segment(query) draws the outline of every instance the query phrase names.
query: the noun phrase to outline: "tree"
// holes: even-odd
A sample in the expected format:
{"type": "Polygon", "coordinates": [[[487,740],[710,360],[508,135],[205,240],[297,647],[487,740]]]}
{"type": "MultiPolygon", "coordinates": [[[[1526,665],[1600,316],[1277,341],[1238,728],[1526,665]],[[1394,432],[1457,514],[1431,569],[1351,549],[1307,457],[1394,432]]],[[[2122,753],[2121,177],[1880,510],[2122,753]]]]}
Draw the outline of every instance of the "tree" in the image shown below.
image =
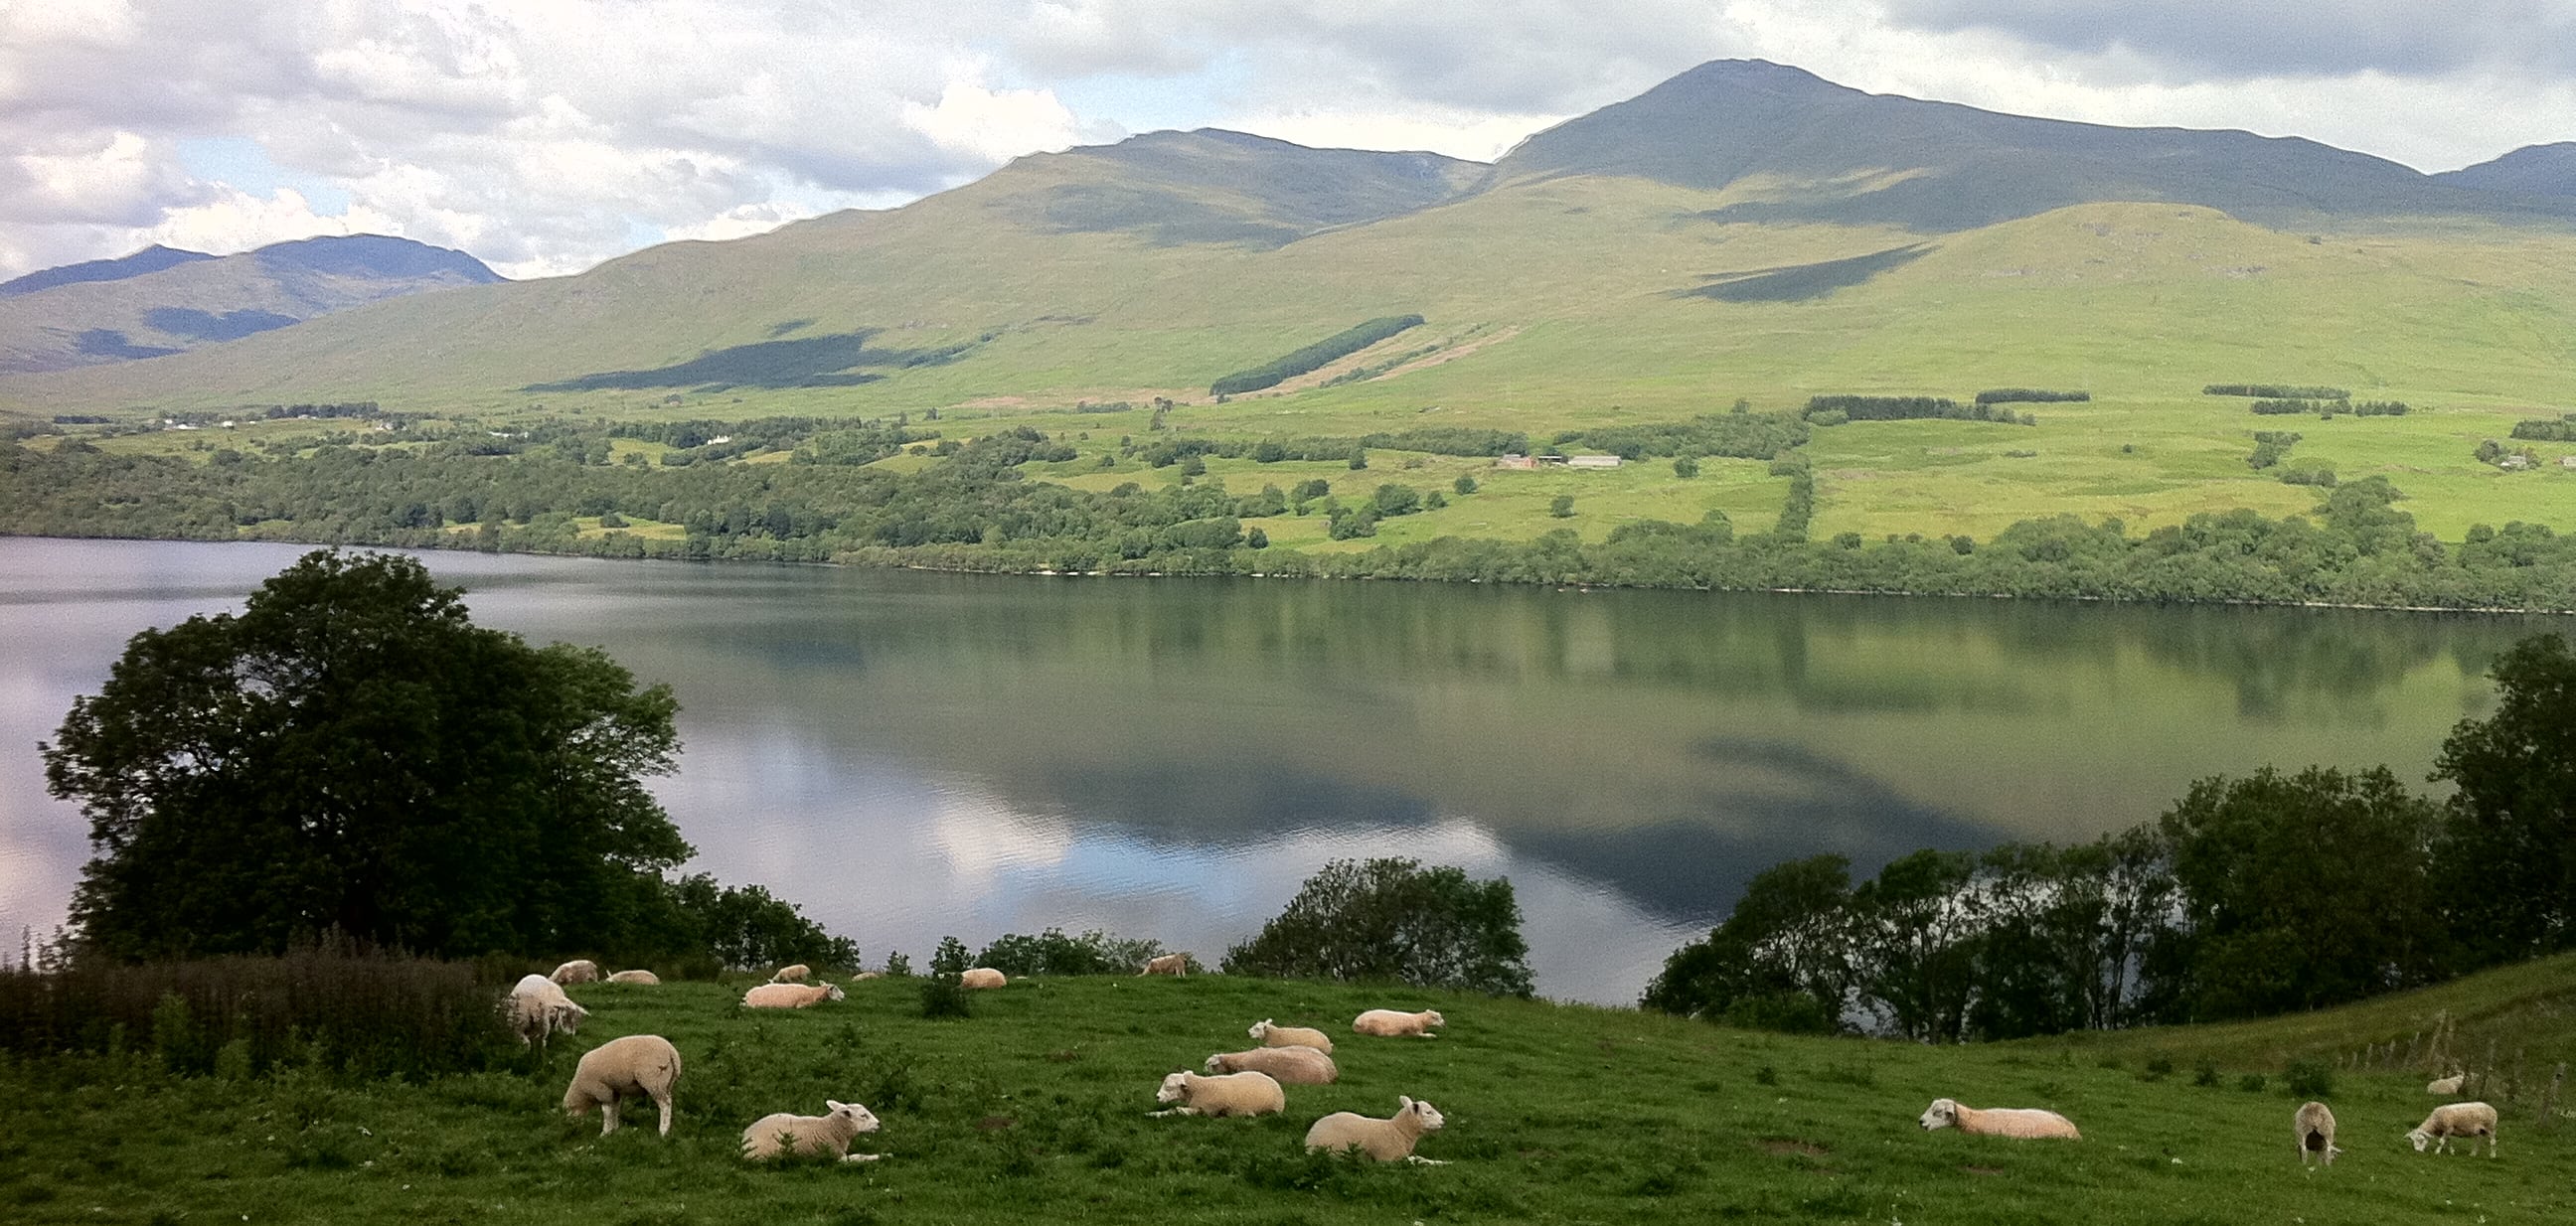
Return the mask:
{"type": "Polygon", "coordinates": [[[281,950],[296,938],[329,930],[430,955],[601,950],[657,943],[671,931],[673,903],[659,874],[692,854],[641,778],[672,769],[676,704],[667,685],[638,689],[631,673],[594,649],[528,646],[518,636],[472,626],[457,589],[442,588],[411,558],[314,552],[259,587],[240,615],[203,616],[135,636],[99,694],[79,698],[44,753],[50,792],[84,808],[95,850],[72,899],[72,921],[85,948],[118,961],[281,950]]]}
{"type": "Polygon", "coordinates": [[[1307,880],[1284,910],[1249,941],[1228,949],[1221,966],[1226,973],[1355,981],[1382,981],[1526,997],[1533,992],[1526,945],[1519,931],[1521,916],[1508,878],[1472,882],[1460,868],[1445,866],[1426,868],[1406,857],[1334,861],[1307,880]]]}
{"type": "Polygon", "coordinates": [[[1683,456],[1675,459],[1673,463],[1673,470],[1677,478],[1687,479],[1694,478],[1700,474],[1701,466],[1695,457],[1683,456]]]}
{"type": "Polygon", "coordinates": [[[1453,483],[1453,489],[1457,494],[1462,496],[1476,493],[1479,487],[1477,482],[1472,474],[1460,474],[1453,483]]]}
{"type": "Polygon", "coordinates": [[[1574,498],[1570,495],[1558,495],[1552,499],[1550,506],[1550,513],[1552,517],[1563,518],[1574,516],[1574,498]]]}
{"type": "Polygon", "coordinates": [[[1853,986],[1848,934],[1849,860],[1829,854],[1773,866],[1754,877],[1726,920],[1705,939],[1678,948],[1642,996],[1643,1008],[1758,1028],[1809,1033],[1829,1033],[1841,1029],[1853,986]]]}
{"type": "Polygon", "coordinates": [[[2485,719],[2464,719],[2445,741],[2431,778],[2451,781],[2458,788],[2448,802],[2437,850],[2437,874],[2454,935],[2482,962],[2503,961],[2576,947],[2576,656],[2563,636],[2547,633],[2520,641],[2489,670],[2498,690],[2496,711],[2485,719]]]}
{"type": "Polygon", "coordinates": [[[1976,857],[1969,853],[1924,849],[1889,863],[1876,878],[1853,890],[1849,906],[1853,954],[1864,997],[1895,1033],[1921,1041],[1954,1041],[1961,1038],[1976,988],[1975,970],[1984,917],[1976,890],[1976,857]]]}

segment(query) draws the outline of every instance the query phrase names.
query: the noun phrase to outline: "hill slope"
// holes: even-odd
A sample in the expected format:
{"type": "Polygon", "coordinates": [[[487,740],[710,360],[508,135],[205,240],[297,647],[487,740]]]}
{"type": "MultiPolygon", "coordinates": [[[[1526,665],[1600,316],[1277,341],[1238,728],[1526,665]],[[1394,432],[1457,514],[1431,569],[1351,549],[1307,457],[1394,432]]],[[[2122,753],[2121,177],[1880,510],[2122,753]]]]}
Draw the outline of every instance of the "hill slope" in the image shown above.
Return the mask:
{"type": "Polygon", "coordinates": [[[0,283],[0,298],[12,297],[62,285],[120,280],[159,271],[185,263],[219,258],[209,254],[170,248],[155,244],[127,257],[88,261],[40,270],[0,283]]]}

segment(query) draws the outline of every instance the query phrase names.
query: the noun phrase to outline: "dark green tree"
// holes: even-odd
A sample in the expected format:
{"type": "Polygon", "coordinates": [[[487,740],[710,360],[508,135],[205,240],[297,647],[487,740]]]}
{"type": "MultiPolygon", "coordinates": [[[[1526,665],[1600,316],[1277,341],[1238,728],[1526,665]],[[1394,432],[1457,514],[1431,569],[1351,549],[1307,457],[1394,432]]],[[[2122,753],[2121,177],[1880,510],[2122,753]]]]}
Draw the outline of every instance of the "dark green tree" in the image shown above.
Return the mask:
{"type": "Polygon", "coordinates": [[[2480,962],[2506,961],[2576,947],[2576,655],[2561,635],[2545,634],[2522,640],[2489,670],[2499,692],[2493,714],[2460,722],[2442,746],[2432,778],[2455,783],[2438,844],[2436,869],[2454,936],[2480,962]]]}
{"type": "Polygon", "coordinates": [[[1856,976],[1864,998],[1893,1032],[1918,1041],[1945,1042],[1961,1038],[1976,990],[1975,973],[1984,920],[1982,900],[1976,890],[1976,857],[1970,853],[1925,849],[1890,862],[1875,879],[1853,890],[1849,907],[1856,976]]]}
{"type": "Polygon", "coordinates": [[[1230,974],[1388,982],[1525,997],[1533,991],[1519,909],[1508,878],[1476,882],[1455,866],[1424,867],[1409,858],[1383,858],[1364,861],[1334,860],[1306,882],[1281,913],[1250,940],[1227,950],[1221,969],[1230,974]]]}
{"type": "Polygon", "coordinates": [[[1677,948],[1640,1001],[1645,1008],[1757,1028],[1824,1034],[1841,1029],[1854,984],[1848,935],[1849,860],[1830,854],[1773,866],[1754,877],[1726,919],[1706,939],[1677,948]]]}
{"type": "Polygon", "coordinates": [[[328,930],[429,955],[626,949],[655,944],[671,927],[671,902],[660,874],[692,853],[642,780],[672,769],[676,704],[667,685],[638,688],[632,674],[595,649],[529,646],[515,635],[473,626],[456,589],[442,588],[411,558],[314,552],[259,587],[242,613],[200,617],[135,636],[99,694],[79,698],[44,753],[50,792],[84,808],[95,851],[73,896],[72,921],[84,948],[117,961],[283,950],[292,940],[328,930]]]}

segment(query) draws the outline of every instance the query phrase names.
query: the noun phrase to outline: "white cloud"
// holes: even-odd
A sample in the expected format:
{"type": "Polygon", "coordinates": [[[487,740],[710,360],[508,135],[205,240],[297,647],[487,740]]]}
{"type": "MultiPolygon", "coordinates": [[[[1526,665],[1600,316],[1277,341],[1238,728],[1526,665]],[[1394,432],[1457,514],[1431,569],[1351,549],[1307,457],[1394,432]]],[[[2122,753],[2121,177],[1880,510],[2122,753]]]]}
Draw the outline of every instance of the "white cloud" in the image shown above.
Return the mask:
{"type": "Polygon", "coordinates": [[[905,101],[901,111],[905,124],[940,145],[995,164],[1032,151],[1065,149],[1080,139],[1075,116],[1047,90],[992,90],[971,80],[951,78],[934,106],[905,101]]]}

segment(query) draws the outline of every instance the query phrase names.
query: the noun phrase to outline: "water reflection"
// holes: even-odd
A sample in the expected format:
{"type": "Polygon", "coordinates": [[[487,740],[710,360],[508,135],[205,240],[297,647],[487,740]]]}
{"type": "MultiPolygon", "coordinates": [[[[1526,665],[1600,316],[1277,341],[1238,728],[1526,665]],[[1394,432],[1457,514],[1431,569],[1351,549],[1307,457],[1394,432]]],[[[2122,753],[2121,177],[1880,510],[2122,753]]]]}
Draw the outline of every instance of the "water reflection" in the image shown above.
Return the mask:
{"type": "MultiPolygon", "coordinates": [[[[1210,958],[1277,910],[1301,879],[1331,856],[1405,854],[1513,876],[1525,909],[1542,991],[1603,1002],[1631,1000],[1666,952],[1723,913],[1750,874],[1777,860],[1834,849],[1867,866],[1920,846],[1972,847],[2010,838],[2083,838],[2154,816],[2195,777],[2277,763],[2381,764],[2420,779],[2449,724],[2487,701],[2482,670],[2515,637],[2566,619],[1674,593],[1589,593],[1406,584],[1014,579],[802,568],[628,563],[442,554],[428,559],[485,624],[606,648],[644,678],[672,682],[682,699],[683,770],[657,787],[710,872],[769,885],[877,955],[1058,924],[1152,935],[1210,958]]],[[[86,851],[77,815],[44,797],[34,747],[139,629],[226,607],[302,551],[293,547],[0,540],[0,721],[0,925],[53,922],[86,851]]]]}

